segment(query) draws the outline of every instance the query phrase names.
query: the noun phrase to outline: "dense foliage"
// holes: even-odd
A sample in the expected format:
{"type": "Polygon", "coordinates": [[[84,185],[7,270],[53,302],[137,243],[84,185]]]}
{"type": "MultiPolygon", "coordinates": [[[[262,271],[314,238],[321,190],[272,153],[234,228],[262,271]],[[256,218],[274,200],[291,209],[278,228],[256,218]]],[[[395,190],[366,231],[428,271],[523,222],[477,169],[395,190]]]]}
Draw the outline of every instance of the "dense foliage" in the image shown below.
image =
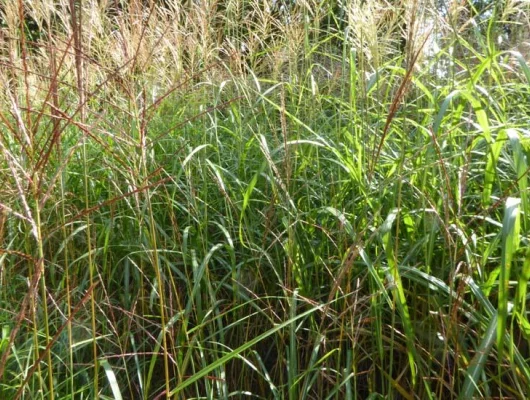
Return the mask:
{"type": "Polygon", "coordinates": [[[530,278],[528,164],[530,131],[529,4],[523,1],[311,1],[174,1],[20,0],[0,5],[0,182],[0,399],[151,399],[174,398],[377,399],[526,398],[530,396],[530,329],[527,286],[530,278]]]}

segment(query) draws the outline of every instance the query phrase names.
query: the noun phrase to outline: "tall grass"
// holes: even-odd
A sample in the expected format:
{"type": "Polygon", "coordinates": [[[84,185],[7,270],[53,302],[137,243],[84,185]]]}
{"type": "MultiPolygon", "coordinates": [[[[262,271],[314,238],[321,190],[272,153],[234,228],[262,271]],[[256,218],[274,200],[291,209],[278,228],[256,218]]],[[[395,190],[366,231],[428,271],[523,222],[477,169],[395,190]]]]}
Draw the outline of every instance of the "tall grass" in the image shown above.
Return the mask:
{"type": "Polygon", "coordinates": [[[177,399],[208,398],[341,399],[528,398],[530,383],[530,324],[527,311],[530,258],[528,243],[529,66],[520,41],[528,31],[528,5],[516,2],[482,8],[454,1],[444,8],[414,0],[394,5],[384,1],[312,2],[293,3],[245,1],[209,2],[19,1],[1,5],[0,90],[0,275],[1,285],[0,399],[177,399]]]}

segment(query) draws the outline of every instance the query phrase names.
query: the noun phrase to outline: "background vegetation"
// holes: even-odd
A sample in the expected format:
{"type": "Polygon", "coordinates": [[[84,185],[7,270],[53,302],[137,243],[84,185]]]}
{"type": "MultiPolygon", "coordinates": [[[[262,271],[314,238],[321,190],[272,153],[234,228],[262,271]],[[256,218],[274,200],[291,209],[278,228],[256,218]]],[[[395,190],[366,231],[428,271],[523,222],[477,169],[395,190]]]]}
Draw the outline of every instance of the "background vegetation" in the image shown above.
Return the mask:
{"type": "Polygon", "coordinates": [[[529,3],[523,0],[438,2],[433,0],[258,1],[20,0],[0,4],[0,284],[0,399],[216,399],[227,398],[302,399],[448,399],[494,398],[527,399],[530,395],[530,325],[527,308],[530,275],[528,173],[530,105],[528,54],[529,3]]]}

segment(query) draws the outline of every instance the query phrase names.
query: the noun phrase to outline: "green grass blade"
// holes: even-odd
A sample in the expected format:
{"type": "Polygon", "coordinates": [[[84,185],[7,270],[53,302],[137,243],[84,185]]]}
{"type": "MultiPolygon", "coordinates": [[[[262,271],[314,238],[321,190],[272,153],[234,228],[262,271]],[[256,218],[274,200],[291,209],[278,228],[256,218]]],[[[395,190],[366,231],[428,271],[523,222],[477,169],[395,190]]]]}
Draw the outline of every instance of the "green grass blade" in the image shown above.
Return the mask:
{"type": "Polygon", "coordinates": [[[170,396],[173,396],[177,394],[187,387],[196,382],[224,364],[240,355],[243,352],[251,348],[258,343],[277,332],[285,328],[290,326],[295,322],[311,314],[316,311],[321,310],[322,306],[316,306],[298,315],[294,318],[283,322],[270,329],[221,357],[219,358],[209,365],[205,367],[178,385],[171,391],[170,396]]]}
{"type": "Polygon", "coordinates": [[[103,368],[107,377],[108,382],[111,388],[114,398],[114,400],[121,400],[123,399],[119,385],[114,372],[111,366],[107,360],[103,359],[104,360],[100,360],[100,364],[103,368]]]}
{"type": "Polygon", "coordinates": [[[396,218],[399,211],[395,209],[390,212],[381,228],[381,233],[385,251],[389,268],[388,278],[391,283],[392,292],[399,311],[404,328],[407,346],[407,352],[413,385],[415,385],[416,379],[416,353],[414,345],[414,332],[411,320],[401,276],[399,272],[392,239],[392,226],[396,218]]]}
{"type": "Polygon", "coordinates": [[[511,54],[516,58],[520,66],[521,67],[528,82],[530,85],[530,68],[527,63],[526,60],[520,52],[512,52],[511,54]]]}
{"type": "Polygon", "coordinates": [[[486,361],[490,354],[495,343],[495,334],[498,323],[498,319],[496,314],[494,314],[490,321],[487,329],[484,335],[475,355],[471,361],[466,371],[466,377],[460,394],[458,398],[460,400],[466,400],[476,398],[475,393],[478,388],[478,381],[479,377],[483,371],[486,361]]]}
{"type": "Polygon", "coordinates": [[[508,314],[509,283],[512,261],[519,245],[520,218],[519,213],[521,200],[517,198],[513,198],[509,197],[506,201],[502,230],[502,246],[501,267],[499,281],[499,298],[498,313],[497,336],[498,359],[502,360],[505,341],[506,322],[508,314]]]}

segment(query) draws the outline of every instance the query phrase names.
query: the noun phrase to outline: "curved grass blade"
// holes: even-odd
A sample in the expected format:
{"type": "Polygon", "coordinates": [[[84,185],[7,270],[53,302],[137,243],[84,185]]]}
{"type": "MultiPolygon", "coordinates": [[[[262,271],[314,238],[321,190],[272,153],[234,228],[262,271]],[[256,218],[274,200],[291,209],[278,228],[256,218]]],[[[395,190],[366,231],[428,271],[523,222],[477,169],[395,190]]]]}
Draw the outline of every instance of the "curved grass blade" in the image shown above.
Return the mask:
{"type": "Polygon", "coordinates": [[[258,343],[277,332],[289,326],[296,321],[305,317],[318,310],[323,308],[319,305],[308,310],[280,324],[279,324],[228,353],[218,359],[214,362],[207,366],[176,386],[170,393],[169,396],[171,397],[182,391],[182,390],[206,376],[213,371],[225,364],[229,361],[239,356],[243,352],[251,348],[258,343]]]}
{"type": "Polygon", "coordinates": [[[512,52],[513,56],[514,55],[522,69],[529,84],[530,84],[530,69],[525,59],[521,53],[519,52],[512,52]]]}
{"type": "Polygon", "coordinates": [[[495,334],[498,323],[498,318],[496,313],[491,319],[485,334],[476,353],[466,371],[466,376],[462,391],[457,399],[462,400],[473,399],[478,386],[477,382],[480,374],[482,373],[485,363],[492,350],[495,340],[495,334]]]}
{"type": "Polygon", "coordinates": [[[499,298],[498,313],[497,336],[498,360],[502,360],[504,345],[504,341],[506,326],[506,321],[508,313],[508,306],[509,284],[512,260],[518,248],[519,244],[520,219],[519,212],[521,200],[518,198],[513,198],[509,197],[506,201],[505,211],[502,229],[502,249],[501,266],[499,282],[499,298]]]}
{"type": "Polygon", "coordinates": [[[396,257],[394,253],[394,249],[391,231],[392,226],[398,214],[399,210],[395,209],[390,212],[381,228],[382,238],[389,268],[387,276],[392,285],[394,299],[398,307],[401,317],[405,332],[407,347],[407,352],[413,385],[416,383],[416,353],[414,345],[414,330],[413,330],[406,298],[401,278],[398,269],[396,257]]]}
{"type": "Polygon", "coordinates": [[[107,377],[110,386],[115,400],[122,400],[123,398],[117,381],[116,376],[111,366],[107,360],[103,359],[104,360],[100,360],[100,364],[103,368],[107,377]]]}

